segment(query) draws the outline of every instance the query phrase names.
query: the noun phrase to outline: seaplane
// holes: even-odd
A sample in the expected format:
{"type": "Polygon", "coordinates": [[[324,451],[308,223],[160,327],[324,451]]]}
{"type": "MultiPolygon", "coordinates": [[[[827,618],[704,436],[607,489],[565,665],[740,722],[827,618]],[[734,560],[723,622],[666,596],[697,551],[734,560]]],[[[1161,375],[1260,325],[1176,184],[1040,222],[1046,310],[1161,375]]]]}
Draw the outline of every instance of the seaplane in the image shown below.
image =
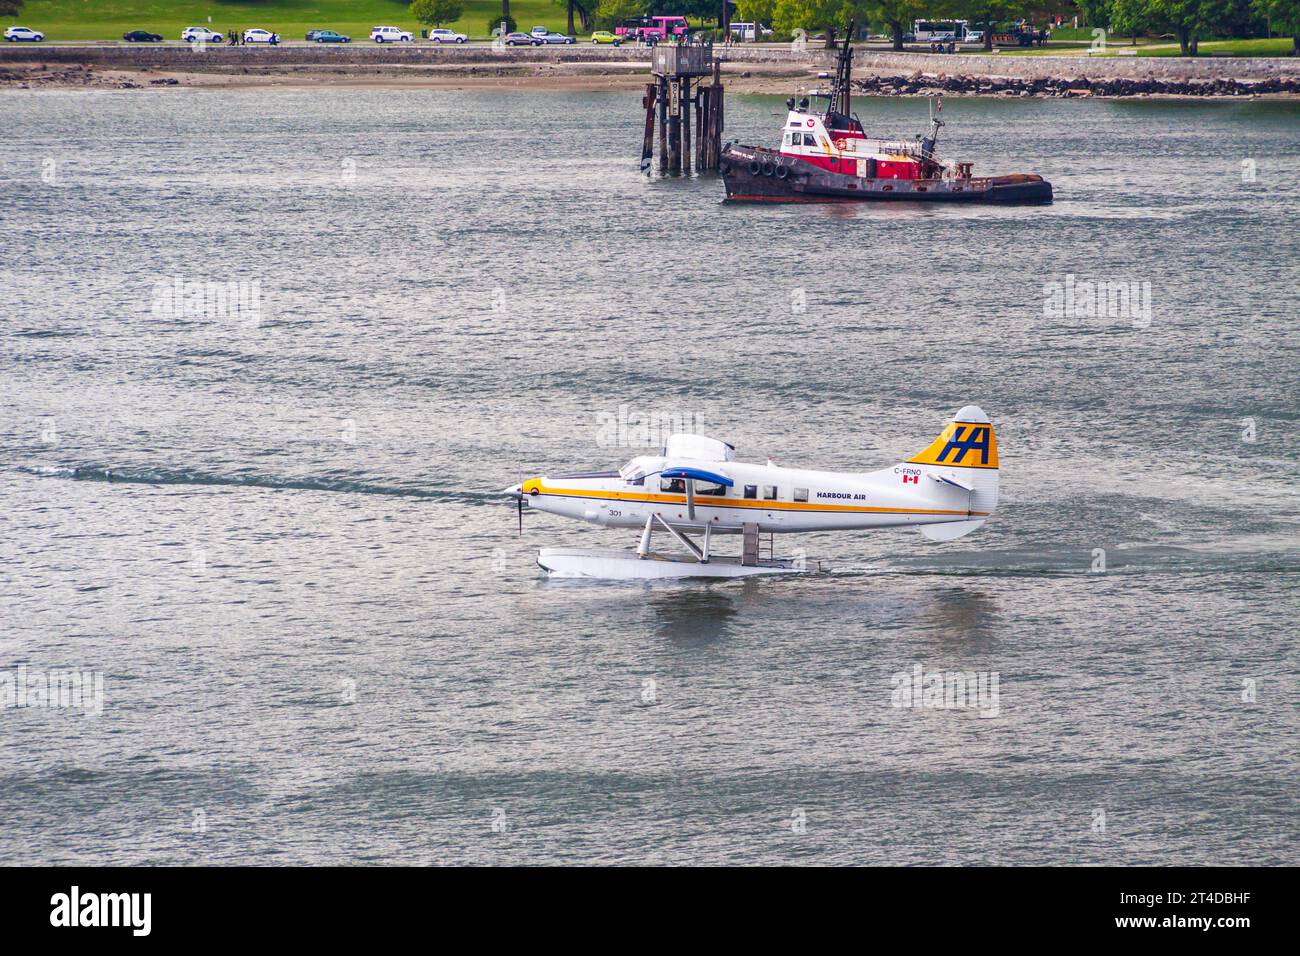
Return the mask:
{"type": "Polygon", "coordinates": [[[773,556],[772,542],[774,534],[864,530],[915,526],[928,540],[953,541],[981,527],[996,508],[998,493],[998,448],[992,422],[977,405],[961,408],[926,449],[900,463],[867,473],[822,471],[736,461],[735,446],[715,438],[692,434],[671,434],[659,454],[635,456],[619,470],[533,477],[502,491],[516,501],[521,535],[524,507],[609,528],[640,529],[640,540],[635,552],[589,548],[541,548],[536,563],[552,577],[616,580],[797,574],[821,571],[820,562],[773,556]],[[740,534],[743,543],[739,557],[714,553],[714,536],[740,534]],[[656,529],[681,548],[678,554],[652,551],[652,538],[656,529]],[[762,554],[765,533],[768,554],[762,554]]]}

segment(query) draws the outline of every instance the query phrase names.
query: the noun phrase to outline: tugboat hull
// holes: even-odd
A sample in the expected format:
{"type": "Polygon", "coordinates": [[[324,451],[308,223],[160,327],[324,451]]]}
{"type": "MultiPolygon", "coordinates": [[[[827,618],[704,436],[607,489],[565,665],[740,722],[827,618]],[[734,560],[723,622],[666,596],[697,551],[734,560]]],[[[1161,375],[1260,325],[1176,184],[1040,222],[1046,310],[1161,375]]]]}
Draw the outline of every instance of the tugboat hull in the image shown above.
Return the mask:
{"type": "Polygon", "coordinates": [[[728,145],[721,153],[720,167],[728,201],[802,202],[879,201],[966,202],[1006,204],[1043,204],[1053,202],[1052,185],[1034,174],[946,179],[911,179],[871,178],[834,172],[797,158],[759,147],[728,145]]]}

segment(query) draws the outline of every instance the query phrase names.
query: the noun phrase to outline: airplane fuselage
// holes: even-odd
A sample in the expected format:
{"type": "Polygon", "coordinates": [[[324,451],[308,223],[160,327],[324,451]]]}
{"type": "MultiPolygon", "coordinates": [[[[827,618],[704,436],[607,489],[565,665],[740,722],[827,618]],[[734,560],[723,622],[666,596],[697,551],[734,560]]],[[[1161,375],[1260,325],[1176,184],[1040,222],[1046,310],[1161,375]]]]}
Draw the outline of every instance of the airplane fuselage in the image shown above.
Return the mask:
{"type": "Polygon", "coordinates": [[[971,491],[933,477],[948,470],[929,465],[904,463],[872,473],[847,473],[787,468],[757,463],[671,460],[672,466],[695,465],[733,481],[730,487],[704,481],[694,482],[694,516],[684,480],[658,474],[670,462],[664,458],[640,457],[618,472],[531,478],[518,487],[525,501],[534,509],[614,528],[641,528],[653,513],[683,531],[702,531],[708,525],[714,533],[740,533],[746,524],[757,525],[760,532],[803,532],[862,529],[952,522],[987,517],[987,512],[971,510],[971,491]]]}

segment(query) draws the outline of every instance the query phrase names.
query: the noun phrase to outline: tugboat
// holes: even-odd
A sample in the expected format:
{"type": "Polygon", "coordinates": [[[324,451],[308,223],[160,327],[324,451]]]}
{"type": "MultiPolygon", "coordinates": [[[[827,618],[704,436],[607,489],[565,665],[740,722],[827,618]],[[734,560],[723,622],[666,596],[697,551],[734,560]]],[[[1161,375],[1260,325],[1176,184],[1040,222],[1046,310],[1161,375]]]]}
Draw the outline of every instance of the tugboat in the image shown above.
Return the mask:
{"type": "Polygon", "coordinates": [[[935,152],[939,131],[944,125],[932,101],[929,134],[910,141],[868,138],[862,125],[849,106],[852,51],[849,46],[850,29],[838,54],[833,88],[810,95],[827,100],[823,110],[810,109],[807,96],[797,105],[793,97],[787,100],[788,114],[779,149],[729,144],[723,148],[719,162],[728,200],[781,202],[888,201],[977,202],[1007,204],[1046,204],[1054,199],[1051,184],[1038,175],[1022,173],[990,177],[973,177],[971,163],[940,161],[935,152]]]}

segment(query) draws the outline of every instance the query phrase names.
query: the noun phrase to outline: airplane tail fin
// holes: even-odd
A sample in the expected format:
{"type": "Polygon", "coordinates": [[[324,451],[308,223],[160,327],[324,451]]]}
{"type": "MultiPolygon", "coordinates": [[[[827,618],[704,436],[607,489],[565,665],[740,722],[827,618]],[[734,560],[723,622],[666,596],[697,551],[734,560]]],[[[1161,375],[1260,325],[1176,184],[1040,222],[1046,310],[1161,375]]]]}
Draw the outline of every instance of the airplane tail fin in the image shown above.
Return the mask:
{"type": "Polygon", "coordinates": [[[907,464],[919,466],[935,479],[968,491],[972,516],[969,520],[922,525],[920,531],[929,539],[939,541],[954,540],[980,527],[995,508],[998,500],[998,447],[994,429],[988,417],[978,406],[968,405],[959,410],[952,420],[927,448],[907,460],[907,464]]]}

